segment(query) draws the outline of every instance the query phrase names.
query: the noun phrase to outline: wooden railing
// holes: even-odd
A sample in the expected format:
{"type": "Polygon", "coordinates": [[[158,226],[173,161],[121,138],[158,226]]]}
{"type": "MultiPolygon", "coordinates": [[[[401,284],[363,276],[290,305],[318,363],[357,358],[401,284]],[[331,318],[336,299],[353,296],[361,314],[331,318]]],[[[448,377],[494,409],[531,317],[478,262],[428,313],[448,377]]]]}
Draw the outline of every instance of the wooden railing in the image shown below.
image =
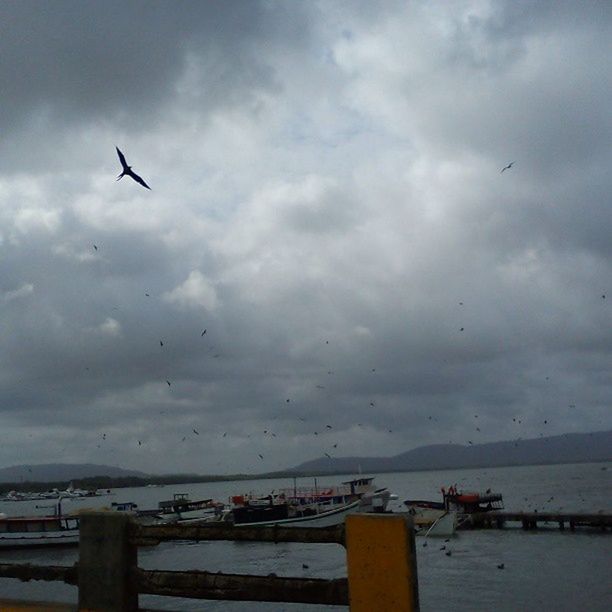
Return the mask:
{"type": "Polygon", "coordinates": [[[413,525],[409,517],[401,516],[357,514],[348,516],[344,525],[320,528],[275,526],[269,527],[234,526],[222,523],[193,526],[163,525],[144,526],[136,523],[125,513],[91,512],[81,515],[79,560],[73,567],[37,566],[26,564],[0,564],[0,576],[29,580],[59,580],[79,587],[79,610],[130,612],[138,610],[138,594],[217,600],[284,602],[350,606],[351,612],[418,611],[418,587],[413,525]],[[335,543],[346,547],[348,578],[327,579],[229,574],[200,571],[178,571],[144,570],[137,566],[137,546],[177,540],[207,541],[216,540],[267,542],[335,543]]]}

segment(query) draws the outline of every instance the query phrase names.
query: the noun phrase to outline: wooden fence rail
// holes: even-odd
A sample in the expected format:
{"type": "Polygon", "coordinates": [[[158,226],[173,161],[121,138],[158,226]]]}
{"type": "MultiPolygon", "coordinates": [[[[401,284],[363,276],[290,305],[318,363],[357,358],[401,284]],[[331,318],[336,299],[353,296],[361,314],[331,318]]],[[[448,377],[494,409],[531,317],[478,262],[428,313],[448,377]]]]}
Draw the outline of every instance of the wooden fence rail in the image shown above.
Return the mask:
{"type": "Polygon", "coordinates": [[[79,587],[79,610],[130,612],[138,611],[138,594],[218,600],[284,602],[350,606],[350,612],[419,611],[418,587],[413,526],[410,517],[400,516],[358,514],[347,517],[345,525],[324,528],[238,527],[223,524],[191,526],[144,526],[136,524],[127,513],[90,512],[81,515],[79,554],[79,562],[72,567],[38,566],[27,564],[0,564],[0,576],[29,580],[60,580],[79,587]],[[137,545],[174,540],[219,540],[277,542],[334,543],[346,546],[348,578],[326,579],[228,574],[199,571],[176,571],[144,570],[137,566],[137,545]]]}

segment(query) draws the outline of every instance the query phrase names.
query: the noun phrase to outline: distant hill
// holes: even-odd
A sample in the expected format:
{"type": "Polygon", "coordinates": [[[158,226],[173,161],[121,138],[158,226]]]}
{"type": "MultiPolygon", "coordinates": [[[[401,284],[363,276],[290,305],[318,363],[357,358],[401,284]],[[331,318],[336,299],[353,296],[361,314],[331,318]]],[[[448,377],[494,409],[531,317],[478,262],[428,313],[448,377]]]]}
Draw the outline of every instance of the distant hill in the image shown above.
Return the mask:
{"type": "Polygon", "coordinates": [[[408,471],[501,466],[595,462],[612,460],[612,429],[611,431],[580,434],[569,434],[525,440],[518,440],[469,445],[445,444],[422,446],[395,456],[385,457],[325,457],[305,462],[286,471],[292,473],[354,473],[360,471],[372,473],[394,471],[408,471]]]}
{"type": "Polygon", "coordinates": [[[22,465],[0,468],[0,483],[15,483],[23,481],[38,482],[60,482],[100,476],[107,476],[112,478],[131,477],[129,476],[148,477],[145,473],[112,466],[91,464],[41,464],[39,465],[22,465]]]}

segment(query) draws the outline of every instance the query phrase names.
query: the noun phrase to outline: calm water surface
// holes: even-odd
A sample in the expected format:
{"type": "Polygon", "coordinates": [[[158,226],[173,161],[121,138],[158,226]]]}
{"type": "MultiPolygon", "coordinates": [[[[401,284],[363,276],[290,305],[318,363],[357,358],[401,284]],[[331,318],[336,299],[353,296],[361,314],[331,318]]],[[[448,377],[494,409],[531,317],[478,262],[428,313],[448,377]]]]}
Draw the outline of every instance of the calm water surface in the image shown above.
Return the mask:
{"type": "MultiPolygon", "coordinates": [[[[426,549],[417,537],[417,556],[421,609],[425,612],[441,610],[482,611],[607,611],[612,609],[612,585],[610,566],[612,534],[595,532],[523,531],[519,529],[460,532],[446,545],[453,553],[449,558],[439,549],[442,544],[432,539],[426,549]],[[497,570],[498,563],[504,563],[505,570],[497,570]]],[[[376,479],[377,485],[389,487],[400,498],[439,498],[439,487],[454,484],[467,489],[491,489],[502,493],[507,510],[612,511],[612,464],[580,464],[556,466],[537,466],[381,474],[376,479]]],[[[139,551],[139,566],[148,569],[188,569],[287,576],[333,578],[346,576],[345,555],[343,547],[332,545],[276,544],[209,542],[205,543],[169,543],[139,551]]],[[[261,493],[293,485],[289,479],[223,482],[147,488],[116,489],[113,496],[65,502],[64,510],[109,505],[113,501],[134,501],[142,508],[156,508],[158,500],[171,498],[173,493],[186,492],[193,499],[213,497],[224,502],[230,495],[250,491],[261,493]]],[[[341,607],[233,602],[214,602],[141,596],[139,604],[161,610],[252,611],[313,611],[346,609],[341,607]]],[[[5,597],[76,602],[76,589],[59,583],[24,583],[0,578],[0,594],[5,597]]],[[[49,551],[0,551],[0,563],[27,562],[42,564],[71,565],[78,559],[76,549],[49,551]]],[[[0,503],[0,511],[12,515],[45,512],[33,503],[0,503]]],[[[348,477],[319,477],[320,485],[340,483],[348,477]]],[[[312,484],[306,478],[297,484],[312,484]]]]}

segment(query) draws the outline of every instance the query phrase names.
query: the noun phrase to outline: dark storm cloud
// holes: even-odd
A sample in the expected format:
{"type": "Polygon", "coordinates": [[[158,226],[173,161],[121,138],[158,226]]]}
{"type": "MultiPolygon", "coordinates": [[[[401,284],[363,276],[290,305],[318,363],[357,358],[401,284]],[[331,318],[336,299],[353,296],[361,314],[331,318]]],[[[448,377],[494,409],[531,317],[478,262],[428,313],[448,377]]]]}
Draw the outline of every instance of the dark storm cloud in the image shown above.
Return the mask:
{"type": "MultiPolygon", "coordinates": [[[[96,122],[129,132],[145,130],[162,121],[178,91],[202,88],[194,101],[200,113],[248,103],[253,92],[277,87],[273,69],[263,60],[264,54],[289,40],[295,45],[307,43],[307,16],[301,5],[237,0],[220,3],[182,1],[171,3],[158,1],[108,2],[81,2],[77,0],[62,0],[54,3],[21,2],[3,4],[0,10],[2,26],[0,77],[3,87],[3,102],[0,112],[0,120],[5,136],[25,135],[50,140],[56,130],[65,130],[85,122],[96,122]]],[[[3,147],[4,158],[12,161],[10,148],[3,147]]],[[[21,138],[7,140],[14,146],[21,138]]]]}

